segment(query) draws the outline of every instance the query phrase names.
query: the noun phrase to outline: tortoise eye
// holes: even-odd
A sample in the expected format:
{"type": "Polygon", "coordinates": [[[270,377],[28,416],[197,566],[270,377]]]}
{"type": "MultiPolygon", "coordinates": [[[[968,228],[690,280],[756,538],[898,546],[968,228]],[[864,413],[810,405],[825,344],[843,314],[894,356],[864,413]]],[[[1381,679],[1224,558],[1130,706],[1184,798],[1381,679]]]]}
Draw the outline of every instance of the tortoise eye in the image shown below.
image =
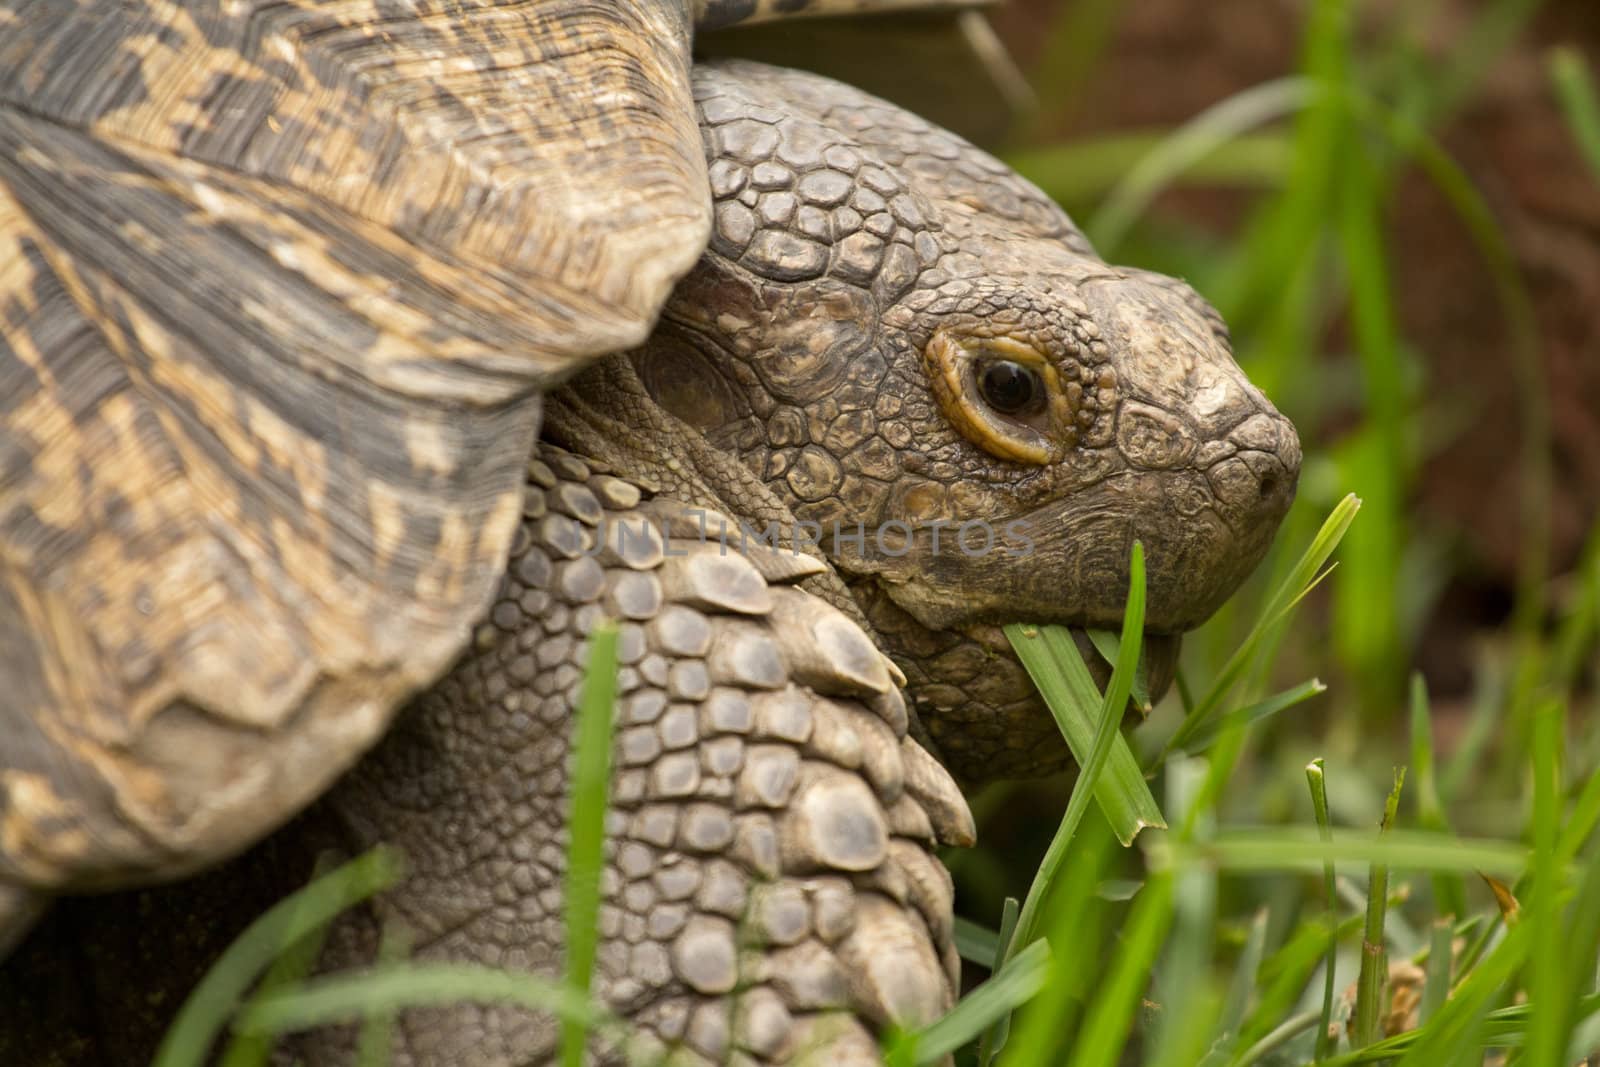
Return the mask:
{"type": "Polygon", "coordinates": [[[980,368],[977,376],[980,394],[988,405],[1000,414],[1012,416],[1022,416],[1036,414],[1044,409],[1046,398],[1046,387],[1037,369],[1009,360],[986,361],[980,368]]]}
{"type": "Polygon", "coordinates": [[[1074,422],[1077,404],[1073,389],[1062,384],[1060,372],[1031,340],[986,331],[978,337],[954,328],[939,328],[922,351],[932,393],[952,426],[971,443],[1002,459],[1039,466],[1059,461],[1076,443],[1074,422]]]}

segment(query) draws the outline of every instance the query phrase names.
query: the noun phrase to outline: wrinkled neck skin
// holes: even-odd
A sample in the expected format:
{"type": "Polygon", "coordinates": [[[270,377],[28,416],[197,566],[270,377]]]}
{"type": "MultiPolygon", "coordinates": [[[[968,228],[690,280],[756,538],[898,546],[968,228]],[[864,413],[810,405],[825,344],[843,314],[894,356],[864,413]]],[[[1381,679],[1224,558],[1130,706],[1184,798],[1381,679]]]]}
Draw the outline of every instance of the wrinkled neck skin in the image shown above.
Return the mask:
{"type": "Polygon", "coordinates": [[[908,696],[940,757],[965,781],[1053,772],[1069,759],[1054,725],[997,627],[1015,620],[1083,627],[1120,625],[1133,540],[1144,543],[1148,574],[1147,626],[1157,674],[1171,671],[1177,635],[1206,619],[1259,562],[1292,498],[1301,456],[1293,429],[1235,366],[1221,318],[1181,281],[1104,264],[1060,209],[994,159],[902,110],[830,81],[754,63],[698,67],[694,77],[717,214],[710,250],[676,290],[647,345],[598,368],[552,401],[549,432],[681,495],[814,546],[835,567],[817,590],[864,621],[909,678],[908,696]]]}

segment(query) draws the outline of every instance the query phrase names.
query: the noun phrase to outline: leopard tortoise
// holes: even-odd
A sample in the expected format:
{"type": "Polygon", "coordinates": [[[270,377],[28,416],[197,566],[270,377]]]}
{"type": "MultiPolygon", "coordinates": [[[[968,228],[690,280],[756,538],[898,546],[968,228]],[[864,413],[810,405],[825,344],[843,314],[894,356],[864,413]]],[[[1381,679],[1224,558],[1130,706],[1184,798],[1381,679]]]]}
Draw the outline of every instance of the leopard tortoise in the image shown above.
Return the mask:
{"type": "MultiPolygon", "coordinates": [[[[898,0],[273,0],[0,0],[0,953],[0,1061],[63,1064],[139,1063],[185,986],[250,914],[309,877],[312,857],[392,841],[409,857],[405,882],[333,931],[330,965],[366,959],[386,925],[404,924],[420,957],[559,971],[567,750],[585,637],[602,617],[620,620],[621,667],[596,984],[607,1004],[690,1062],[780,1063],[818,1046],[839,1063],[873,1062],[876,1032],[941,1013],[957,983],[949,878],[932,849],[973,838],[956,781],[1055,770],[1069,758],[995,624],[1017,619],[1100,626],[1119,620],[1133,538],[1148,551],[1150,647],[1165,660],[1257,563],[1292,497],[1300,460],[1295,432],[1234,365],[1220,318],[1181,282],[1105,264],[1057,206],[994,159],[903,110],[822,77],[745,61],[691,62],[695,29],[809,9],[896,7],[898,0]]],[[[448,1065],[545,1063],[557,1040],[552,1020],[509,1008],[463,1005],[402,1015],[395,1062],[448,1065]]],[[[297,1049],[306,1064],[341,1062],[351,1035],[328,1029],[297,1049]]]]}

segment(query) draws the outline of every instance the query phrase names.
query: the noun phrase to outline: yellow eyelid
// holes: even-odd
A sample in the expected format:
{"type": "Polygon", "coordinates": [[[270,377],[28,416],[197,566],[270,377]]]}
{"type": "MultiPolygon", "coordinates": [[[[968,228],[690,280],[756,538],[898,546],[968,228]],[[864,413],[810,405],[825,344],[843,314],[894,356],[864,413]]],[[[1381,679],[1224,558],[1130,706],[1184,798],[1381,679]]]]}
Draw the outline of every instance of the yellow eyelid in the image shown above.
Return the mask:
{"type": "Polygon", "coordinates": [[[974,356],[1007,360],[1036,369],[1054,373],[1054,368],[1046,357],[1033,346],[1025,342],[1004,335],[987,338],[959,339],[955,342],[974,356]]]}
{"type": "Polygon", "coordinates": [[[1017,338],[1002,335],[984,336],[940,330],[930,339],[923,354],[933,392],[948,420],[970,441],[999,458],[1037,465],[1059,461],[1077,440],[1073,427],[1074,407],[1057,368],[1037,347],[1017,338]],[[997,416],[968,395],[971,365],[978,360],[1008,360],[1040,372],[1046,390],[1048,430],[1043,430],[997,416]]]}

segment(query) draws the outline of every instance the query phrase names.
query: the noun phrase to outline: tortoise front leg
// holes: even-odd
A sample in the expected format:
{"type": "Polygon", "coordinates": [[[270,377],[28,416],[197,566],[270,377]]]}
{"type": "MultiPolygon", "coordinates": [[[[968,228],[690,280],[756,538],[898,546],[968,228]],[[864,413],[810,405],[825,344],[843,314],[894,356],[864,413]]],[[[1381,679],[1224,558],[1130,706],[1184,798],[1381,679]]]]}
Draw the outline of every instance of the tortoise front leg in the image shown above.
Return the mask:
{"type": "MultiPolygon", "coordinates": [[[[621,669],[595,986],[604,1001],[686,1062],[789,1063],[821,1050],[832,1064],[877,1064],[875,1035],[892,1019],[908,1026],[929,1021],[950,1007],[957,981],[949,876],[931,852],[936,842],[969,843],[971,818],[951,778],[906,735],[906,714],[891,667],[856,625],[812,595],[781,581],[816,569],[809,559],[766,550],[747,556],[673,535],[700,528],[688,509],[596,472],[576,457],[547,448],[531,467],[525,523],[501,591],[470,652],[445,680],[403,715],[394,732],[330,800],[360,841],[397,843],[409,854],[409,878],[381,904],[382,918],[409,926],[420,958],[474,961],[555,976],[561,967],[569,751],[585,636],[602,616],[621,620],[621,669]],[[612,532],[592,556],[599,530],[612,532]]],[[[543,1062],[557,1046],[556,1022],[509,1009],[467,1005],[409,1013],[401,1019],[400,1062],[431,1065],[543,1062]]],[[[372,939],[346,928],[347,952],[366,952],[372,939]]]]}

